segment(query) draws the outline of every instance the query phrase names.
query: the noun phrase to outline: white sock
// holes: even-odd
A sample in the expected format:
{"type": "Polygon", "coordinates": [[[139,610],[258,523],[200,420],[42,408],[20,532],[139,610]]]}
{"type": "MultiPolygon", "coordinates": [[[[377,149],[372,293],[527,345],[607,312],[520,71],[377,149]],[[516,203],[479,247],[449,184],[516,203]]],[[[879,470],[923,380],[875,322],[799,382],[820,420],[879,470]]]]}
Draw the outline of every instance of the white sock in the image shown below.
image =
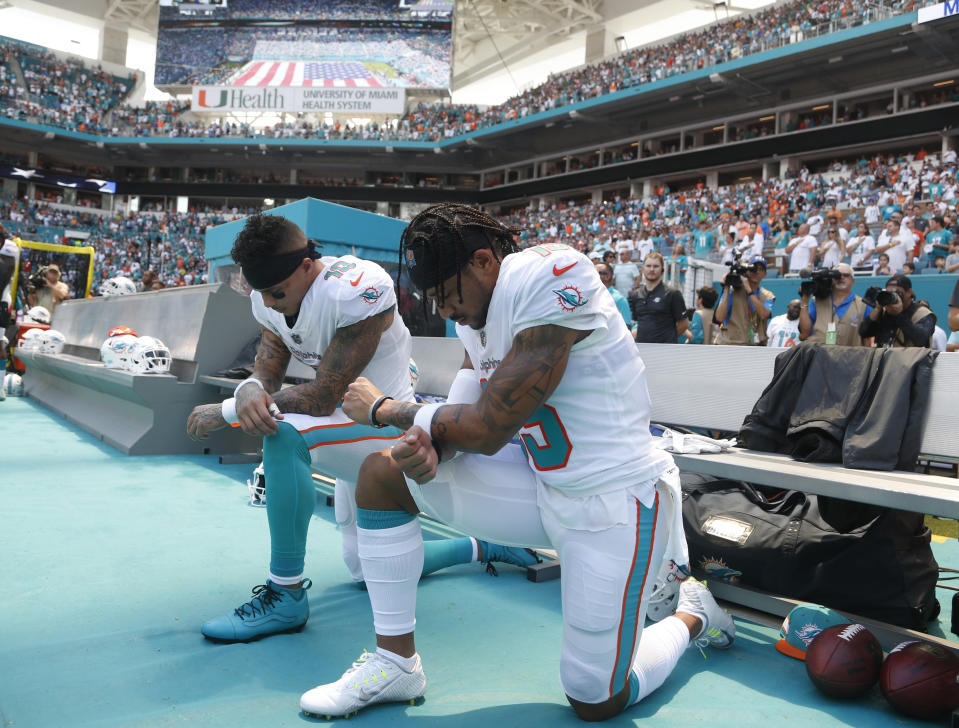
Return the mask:
{"type": "Polygon", "coordinates": [[[424,565],[424,549],[419,520],[415,518],[405,524],[387,529],[372,529],[358,528],[358,550],[374,617],[375,634],[387,636],[403,635],[413,632],[415,627],[415,610],[417,585],[424,565]]]}
{"type": "Polygon", "coordinates": [[[402,669],[403,671],[408,673],[412,672],[416,662],[416,655],[408,658],[399,655],[391,651],[385,649],[381,647],[377,647],[376,653],[382,655],[402,669]]]}
{"type": "Polygon", "coordinates": [[[280,577],[270,573],[268,575],[268,579],[275,584],[282,586],[293,586],[301,582],[303,578],[302,574],[298,576],[290,577],[280,577]]]}
{"type": "Polygon", "coordinates": [[[635,704],[657,689],[671,673],[688,646],[690,640],[689,631],[684,622],[673,615],[643,629],[631,670],[637,676],[639,689],[638,694],[631,704],[635,704]]]}

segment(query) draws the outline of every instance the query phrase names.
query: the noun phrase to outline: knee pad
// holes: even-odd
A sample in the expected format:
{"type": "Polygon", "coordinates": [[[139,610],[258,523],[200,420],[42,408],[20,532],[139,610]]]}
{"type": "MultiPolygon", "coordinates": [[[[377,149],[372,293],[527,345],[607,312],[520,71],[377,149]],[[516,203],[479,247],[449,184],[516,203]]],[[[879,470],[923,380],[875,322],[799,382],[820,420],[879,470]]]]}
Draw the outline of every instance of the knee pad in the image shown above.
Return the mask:
{"type": "MultiPolygon", "coordinates": [[[[567,695],[583,703],[599,703],[611,698],[611,682],[617,659],[617,649],[627,652],[620,655],[620,661],[629,661],[634,647],[632,638],[625,633],[634,631],[625,629],[629,616],[623,621],[623,575],[629,571],[628,561],[595,550],[584,544],[574,542],[566,545],[563,555],[562,591],[564,628],[561,664],[561,683],[567,695]],[[620,645],[620,637],[629,638],[626,644],[620,645]]],[[[612,695],[622,689],[622,685],[613,686],[612,695]]]]}

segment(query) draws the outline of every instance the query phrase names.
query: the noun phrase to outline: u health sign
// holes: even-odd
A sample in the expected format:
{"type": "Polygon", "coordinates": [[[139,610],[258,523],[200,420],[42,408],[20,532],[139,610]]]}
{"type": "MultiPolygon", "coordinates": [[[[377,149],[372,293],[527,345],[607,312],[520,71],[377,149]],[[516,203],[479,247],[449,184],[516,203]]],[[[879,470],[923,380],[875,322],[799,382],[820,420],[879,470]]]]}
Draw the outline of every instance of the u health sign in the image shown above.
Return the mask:
{"type": "Polygon", "coordinates": [[[312,113],[326,113],[360,115],[380,114],[391,115],[402,115],[405,105],[405,89],[376,87],[273,87],[193,86],[192,110],[198,112],[210,112],[231,113],[237,112],[312,113]]]}

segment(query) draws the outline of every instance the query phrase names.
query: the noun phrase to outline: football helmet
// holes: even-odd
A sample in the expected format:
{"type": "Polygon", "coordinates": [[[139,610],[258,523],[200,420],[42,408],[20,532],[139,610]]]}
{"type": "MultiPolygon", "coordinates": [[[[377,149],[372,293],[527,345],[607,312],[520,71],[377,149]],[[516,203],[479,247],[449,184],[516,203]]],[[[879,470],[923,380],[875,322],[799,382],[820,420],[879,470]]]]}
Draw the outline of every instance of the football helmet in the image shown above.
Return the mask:
{"type": "Polygon", "coordinates": [[[38,338],[38,342],[37,350],[42,353],[49,354],[57,354],[63,351],[65,343],[65,336],[60,332],[54,329],[50,329],[41,332],[41,334],[38,338]]]}
{"type": "Polygon", "coordinates": [[[140,336],[130,352],[126,367],[127,371],[136,374],[162,374],[169,373],[172,360],[172,356],[169,350],[163,342],[153,337],[147,336],[140,336]]]}
{"type": "Polygon", "coordinates": [[[137,337],[130,335],[120,335],[112,337],[106,339],[101,346],[100,351],[100,356],[101,360],[106,367],[112,369],[126,369],[131,350],[137,342],[137,337]]]}
{"type": "Polygon", "coordinates": [[[27,312],[25,317],[28,322],[50,325],[51,317],[49,310],[42,306],[32,306],[27,312]]]}
{"type": "Polygon", "coordinates": [[[113,328],[108,331],[107,336],[112,337],[124,335],[131,335],[135,337],[138,336],[137,332],[133,329],[127,326],[121,325],[113,328]]]}
{"type": "Polygon", "coordinates": [[[40,339],[44,333],[44,329],[32,328],[25,331],[17,343],[17,347],[25,351],[34,350],[38,348],[40,343],[40,339]]]}
{"type": "Polygon", "coordinates": [[[7,373],[3,381],[3,391],[6,396],[23,396],[23,388],[22,379],[20,375],[13,373],[7,373]]]}
{"type": "Polygon", "coordinates": [[[250,496],[250,505],[256,507],[266,507],[266,482],[263,464],[262,462],[253,470],[253,478],[252,483],[248,478],[247,483],[250,496]]]}
{"type": "Polygon", "coordinates": [[[124,276],[117,276],[104,281],[100,286],[100,294],[107,297],[127,295],[137,293],[135,284],[131,279],[124,276]]]}

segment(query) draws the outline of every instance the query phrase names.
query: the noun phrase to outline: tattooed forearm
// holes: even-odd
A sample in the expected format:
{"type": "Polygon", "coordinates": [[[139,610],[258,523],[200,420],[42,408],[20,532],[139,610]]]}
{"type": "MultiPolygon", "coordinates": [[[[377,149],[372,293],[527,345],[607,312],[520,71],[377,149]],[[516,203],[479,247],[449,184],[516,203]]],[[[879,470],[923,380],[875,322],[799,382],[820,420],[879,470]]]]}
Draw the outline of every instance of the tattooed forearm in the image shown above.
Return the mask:
{"type": "Polygon", "coordinates": [[[306,414],[313,416],[329,416],[342,400],[349,384],[357,378],[374,357],[382,332],[391,324],[393,314],[388,312],[362,320],[352,325],[337,330],[316,371],[316,377],[313,381],[285,389],[275,394],[274,399],[282,412],[306,414]]]}
{"type": "Polygon", "coordinates": [[[275,392],[280,389],[291,355],[286,346],[281,339],[270,331],[264,328],[254,363],[253,376],[262,381],[267,392],[275,392]]]}
{"type": "Polygon", "coordinates": [[[511,349],[488,382],[480,398],[475,405],[464,405],[443,408],[433,422],[433,435],[450,446],[469,452],[495,452],[508,442],[555,390],[563,376],[572,346],[591,333],[552,325],[546,325],[525,330],[516,336],[511,349]]]}
{"type": "Polygon", "coordinates": [[[376,418],[379,422],[389,424],[401,430],[406,430],[413,426],[415,416],[422,405],[413,403],[390,401],[380,406],[377,412],[376,418]]]}

